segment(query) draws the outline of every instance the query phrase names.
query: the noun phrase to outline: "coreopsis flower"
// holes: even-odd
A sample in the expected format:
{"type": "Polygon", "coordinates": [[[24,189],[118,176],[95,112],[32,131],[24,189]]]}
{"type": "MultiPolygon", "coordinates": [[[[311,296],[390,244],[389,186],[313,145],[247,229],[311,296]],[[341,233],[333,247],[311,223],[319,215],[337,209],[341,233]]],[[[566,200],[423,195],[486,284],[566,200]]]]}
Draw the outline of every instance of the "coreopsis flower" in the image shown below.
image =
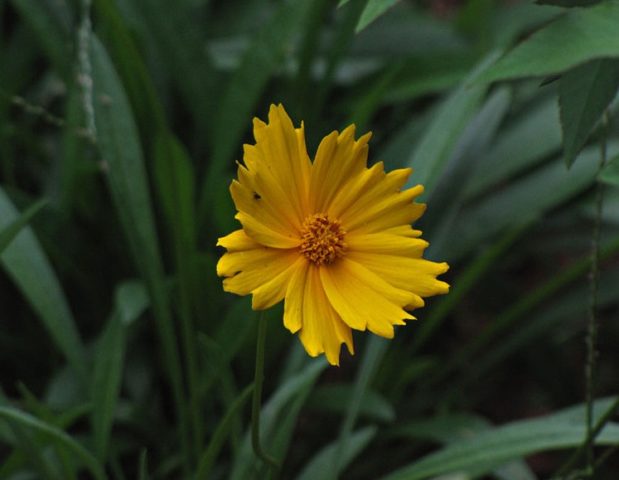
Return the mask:
{"type": "Polygon", "coordinates": [[[402,190],[412,170],[408,168],[385,172],[382,161],[367,169],[369,132],[355,141],[355,126],[351,125],[340,133],[334,131],[323,139],[312,163],[306,149],[303,124],[296,129],[281,104],[269,110],[269,123],[254,118],[255,145],[244,145],[244,165],[238,164],[238,180],[233,180],[230,189],[237,211],[236,218],[243,227],[217,241],[228,250],[217,263],[217,275],[224,277],[224,290],[240,295],[252,294],[252,309],[266,309],[285,299],[283,325],[293,333],[297,333],[308,354],[314,357],[324,352],[329,363],[338,365],[342,342],[354,354],[352,329],[370,332],[388,338],[394,337],[394,326],[415,318],[408,312],[424,305],[423,297],[447,293],[449,285],[435,278],[449,269],[447,263],[437,263],[421,258],[428,243],[420,238],[421,233],[410,225],[423,214],[426,205],[413,202],[424,191],[421,185],[402,190]]]}

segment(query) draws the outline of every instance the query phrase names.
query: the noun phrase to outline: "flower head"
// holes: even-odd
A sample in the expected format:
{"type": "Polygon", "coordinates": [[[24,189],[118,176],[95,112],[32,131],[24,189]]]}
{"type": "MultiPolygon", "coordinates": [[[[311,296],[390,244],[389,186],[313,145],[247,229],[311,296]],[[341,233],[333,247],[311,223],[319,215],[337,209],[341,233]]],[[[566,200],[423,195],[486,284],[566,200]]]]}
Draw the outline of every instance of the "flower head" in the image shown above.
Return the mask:
{"type": "Polygon", "coordinates": [[[424,306],[423,297],[447,293],[449,286],[435,277],[448,269],[448,264],[423,260],[422,255],[428,243],[420,238],[421,233],[410,225],[423,214],[426,205],[413,202],[424,191],[421,185],[401,191],[412,170],[407,168],[385,173],[382,161],[367,169],[369,133],[355,140],[353,124],[340,133],[334,131],[323,139],[312,162],[307,154],[303,126],[295,128],[283,107],[271,105],[268,123],[254,118],[255,145],[244,145],[244,164],[238,166],[238,179],[232,182],[230,189],[242,228],[220,239],[217,244],[228,249],[217,264],[217,275],[224,277],[224,290],[241,295],[252,294],[252,309],[265,309],[285,299],[283,324],[293,333],[297,333],[308,354],[314,356],[324,353],[331,364],[338,365],[341,344],[345,343],[350,353],[354,353],[351,329],[366,330],[386,338],[394,337],[394,326],[415,318],[407,311],[424,306]]]}

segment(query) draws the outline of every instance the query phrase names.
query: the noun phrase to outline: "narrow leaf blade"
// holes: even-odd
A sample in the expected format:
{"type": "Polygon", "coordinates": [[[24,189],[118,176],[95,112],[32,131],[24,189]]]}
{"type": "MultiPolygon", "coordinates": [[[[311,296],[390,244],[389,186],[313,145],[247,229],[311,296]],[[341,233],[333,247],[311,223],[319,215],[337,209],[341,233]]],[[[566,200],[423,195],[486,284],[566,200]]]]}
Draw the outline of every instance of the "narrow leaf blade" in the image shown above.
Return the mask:
{"type": "Polygon", "coordinates": [[[412,182],[424,184],[427,192],[431,192],[439,177],[451,153],[468,122],[475,113],[486,92],[486,87],[482,85],[469,85],[483,70],[495,60],[497,54],[490,54],[469,76],[467,80],[444,101],[413,153],[409,162],[414,171],[412,182]]]}
{"type": "Polygon", "coordinates": [[[80,444],[63,431],[13,407],[7,406],[0,406],[0,418],[7,420],[13,421],[23,427],[28,428],[45,435],[53,441],[58,443],[72,452],[76,458],[80,460],[90,471],[96,480],[103,480],[107,478],[103,468],[94,456],[80,444]]]}
{"type": "MultiPolygon", "coordinates": [[[[415,480],[448,473],[465,472],[475,476],[489,472],[508,461],[542,451],[574,447],[581,444],[586,435],[586,427],[584,423],[584,407],[580,406],[562,412],[537,419],[519,421],[489,430],[470,438],[451,444],[435,453],[430,454],[418,461],[383,478],[383,480],[415,480]]],[[[611,445],[619,441],[619,424],[607,424],[595,441],[599,445],[611,445]]],[[[608,404],[608,400],[601,400],[596,402],[595,414],[596,420],[603,414],[608,404]]]]}
{"type": "Polygon", "coordinates": [[[356,28],[357,33],[362,30],[384,13],[399,0],[369,0],[366,6],[363,11],[356,28]]]}
{"type": "Polygon", "coordinates": [[[619,155],[617,155],[609,161],[600,174],[600,180],[606,183],[614,186],[619,188],[619,155]]]}
{"type": "Polygon", "coordinates": [[[619,59],[604,59],[592,61],[577,67],[561,77],[559,88],[559,101],[565,160],[568,167],[572,165],[577,155],[585,144],[592,130],[616,94],[619,86],[619,59]]]}
{"type": "Polygon", "coordinates": [[[0,254],[5,250],[19,233],[40,210],[48,203],[47,199],[41,199],[30,207],[23,213],[0,231],[0,254]]]}
{"type": "Polygon", "coordinates": [[[545,76],[559,73],[593,59],[619,57],[619,0],[610,0],[589,8],[572,10],[532,35],[505,55],[478,80],[487,82],[533,76],[545,76]]]}
{"type": "MultiPolygon", "coordinates": [[[[310,480],[320,478],[330,478],[333,471],[333,466],[335,462],[335,457],[338,447],[337,442],[332,442],[317,453],[301,472],[296,480],[310,480]]],[[[366,427],[351,434],[350,438],[342,452],[342,457],[339,463],[342,469],[346,467],[354,458],[358,456],[374,437],[377,431],[377,427],[366,427]]]]}
{"type": "MultiPolygon", "coordinates": [[[[0,257],[0,262],[44,324],[59,349],[82,378],[86,379],[86,373],[84,357],[84,347],[68,304],[59,281],[45,254],[30,227],[24,227],[4,250],[0,257]]],[[[0,228],[5,228],[20,218],[18,212],[2,188],[0,188],[0,228]]]]}
{"type": "Polygon", "coordinates": [[[95,451],[99,459],[104,460],[109,442],[113,421],[114,412],[119,395],[122,378],[122,370],[126,348],[127,334],[126,329],[134,320],[142,314],[148,305],[147,294],[141,285],[129,282],[120,285],[116,292],[116,307],[103,332],[96,347],[91,390],[93,407],[91,417],[93,429],[95,451]]]}

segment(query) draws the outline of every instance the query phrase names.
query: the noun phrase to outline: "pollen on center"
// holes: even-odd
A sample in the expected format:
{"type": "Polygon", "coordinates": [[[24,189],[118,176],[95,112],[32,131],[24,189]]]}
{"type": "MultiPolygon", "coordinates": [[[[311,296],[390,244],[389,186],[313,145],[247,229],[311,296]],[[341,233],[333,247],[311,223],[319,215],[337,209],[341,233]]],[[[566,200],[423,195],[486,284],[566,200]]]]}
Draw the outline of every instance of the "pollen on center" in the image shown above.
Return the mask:
{"type": "Polygon", "coordinates": [[[338,258],[344,255],[347,246],[344,240],[346,231],[341,227],[340,221],[332,220],[325,213],[319,213],[308,216],[303,225],[300,250],[306,258],[318,266],[332,263],[338,258]]]}

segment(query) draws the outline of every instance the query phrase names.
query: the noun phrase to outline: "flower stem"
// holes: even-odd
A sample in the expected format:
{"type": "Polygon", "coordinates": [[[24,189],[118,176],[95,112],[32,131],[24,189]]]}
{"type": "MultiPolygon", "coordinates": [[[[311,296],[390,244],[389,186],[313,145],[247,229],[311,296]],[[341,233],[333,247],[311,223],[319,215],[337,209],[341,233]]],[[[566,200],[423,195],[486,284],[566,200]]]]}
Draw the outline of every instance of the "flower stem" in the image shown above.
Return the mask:
{"type": "Polygon", "coordinates": [[[264,377],[264,357],[266,338],[267,324],[261,311],[258,321],[258,329],[256,353],[254,387],[252,405],[252,446],[256,456],[266,463],[273,470],[277,472],[280,466],[278,461],[266,453],[262,448],[260,441],[260,418],[262,389],[264,377]]]}

